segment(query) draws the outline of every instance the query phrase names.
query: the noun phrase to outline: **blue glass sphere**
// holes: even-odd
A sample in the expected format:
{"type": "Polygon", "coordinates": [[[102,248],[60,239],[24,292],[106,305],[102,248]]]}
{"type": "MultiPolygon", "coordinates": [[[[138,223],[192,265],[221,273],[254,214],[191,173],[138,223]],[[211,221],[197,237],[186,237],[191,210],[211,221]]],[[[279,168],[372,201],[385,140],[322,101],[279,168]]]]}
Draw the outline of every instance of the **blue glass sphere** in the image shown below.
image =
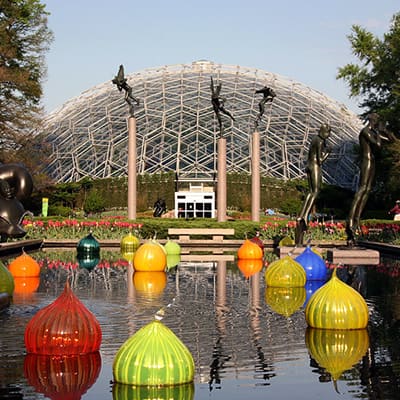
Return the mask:
{"type": "Polygon", "coordinates": [[[298,263],[302,265],[305,270],[306,274],[306,280],[326,280],[327,276],[327,268],[325,263],[322,257],[317,254],[312,250],[310,246],[307,246],[303,252],[298,256],[295,259],[298,263]]]}

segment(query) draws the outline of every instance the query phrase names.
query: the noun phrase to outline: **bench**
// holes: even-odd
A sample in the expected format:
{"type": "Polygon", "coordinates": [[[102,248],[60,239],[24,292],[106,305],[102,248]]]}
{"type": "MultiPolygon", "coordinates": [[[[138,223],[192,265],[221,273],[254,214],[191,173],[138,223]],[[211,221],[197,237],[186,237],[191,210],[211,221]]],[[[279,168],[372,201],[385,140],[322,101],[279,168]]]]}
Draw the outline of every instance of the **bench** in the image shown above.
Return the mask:
{"type": "Polygon", "coordinates": [[[168,236],[178,236],[178,243],[197,251],[208,251],[212,250],[213,253],[220,253],[224,251],[220,246],[225,244],[225,236],[235,235],[235,230],[230,228],[168,228],[168,236]],[[193,239],[193,237],[197,237],[197,239],[193,239]]]}

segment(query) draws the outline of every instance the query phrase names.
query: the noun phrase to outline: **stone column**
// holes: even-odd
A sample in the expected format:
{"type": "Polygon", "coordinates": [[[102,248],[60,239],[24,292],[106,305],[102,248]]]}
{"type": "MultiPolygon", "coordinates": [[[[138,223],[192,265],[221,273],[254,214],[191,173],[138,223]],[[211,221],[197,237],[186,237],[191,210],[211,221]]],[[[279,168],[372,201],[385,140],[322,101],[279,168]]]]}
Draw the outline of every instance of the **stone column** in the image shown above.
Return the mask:
{"type": "Polygon", "coordinates": [[[217,218],[218,222],[223,222],[227,220],[226,216],[227,200],[227,194],[226,171],[226,138],[219,137],[217,145],[218,146],[217,153],[218,151],[217,160],[217,218]]]}
{"type": "Polygon", "coordinates": [[[130,116],[128,120],[128,219],[136,219],[137,195],[137,182],[136,161],[137,157],[136,144],[136,117],[130,116]]]}
{"type": "Polygon", "coordinates": [[[251,195],[251,209],[252,221],[259,222],[260,220],[260,133],[256,130],[252,135],[252,141],[251,148],[252,146],[251,169],[252,182],[251,195]]]}

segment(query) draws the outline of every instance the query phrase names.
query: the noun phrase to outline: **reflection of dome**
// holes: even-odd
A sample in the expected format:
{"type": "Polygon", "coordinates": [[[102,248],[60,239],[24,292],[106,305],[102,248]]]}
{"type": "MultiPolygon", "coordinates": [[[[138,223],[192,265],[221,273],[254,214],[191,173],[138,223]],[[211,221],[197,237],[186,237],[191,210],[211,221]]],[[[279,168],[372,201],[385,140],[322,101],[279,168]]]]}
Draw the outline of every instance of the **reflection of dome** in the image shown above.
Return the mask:
{"type": "MultiPolygon", "coordinates": [[[[173,65],[141,71],[126,76],[134,96],[140,99],[141,104],[136,107],[138,164],[137,169],[139,173],[150,173],[176,171],[180,179],[213,179],[216,169],[216,139],[219,135],[218,125],[211,103],[210,77],[222,85],[221,96],[226,98],[225,107],[236,117],[233,125],[227,116],[222,115],[227,143],[227,172],[250,173],[249,141],[258,112],[258,104],[263,96],[254,92],[266,85],[274,89],[277,95],[273,102],[267,104],[259,129],[261,136],[261,174],[282,179],[303,178],[305,160],[311,138],[317,133],[321,124],[327,122],[333,127],[329,142],[334,150],[324,165],[324,177],[327,182],[347,187],[354,186],[354,166],[351,152],[362,123],[356,115],[337,102],[302,84],[265,71],[239,66],[228,66],[206,61],[200,61],[185,65],[173,65]]],[[[127,175],[127,121],[128,107],[123,94],[112,84],[111,80],[86,91],[76,98],[72,99],[47,117],[44,132],[53,150],[47,172],[57,181],[75,181],[87,176],[94,178],[115,177],[127,175]]]]}

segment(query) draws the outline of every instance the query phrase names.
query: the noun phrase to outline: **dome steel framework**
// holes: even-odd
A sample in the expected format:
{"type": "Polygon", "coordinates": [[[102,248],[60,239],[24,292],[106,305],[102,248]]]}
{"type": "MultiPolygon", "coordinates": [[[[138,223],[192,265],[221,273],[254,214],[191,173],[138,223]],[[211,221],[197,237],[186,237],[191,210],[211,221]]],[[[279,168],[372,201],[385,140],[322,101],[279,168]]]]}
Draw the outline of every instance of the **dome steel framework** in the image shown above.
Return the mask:
{"type": "MultiPolygon", "coordinates": [[[[321,124],[329,123],[333,129],[329,141],[332,151],[323,168],[324,181],[344,187],[354,188],[356,181],[357,170],[352,152],[353,146],[357,141],[361,120],[343,105],[302,84],[266,71],[238,66],[222,65],[207,61],[199,61],[184,65],[172,65],[146,70],[125,76],[135,97],[141,99],[135,113],[137,128],[137,174],[175,171],[179,181],[214,181],[217,169],[217,139],[219,135],[218,123],[211,103],[210,78],[222,85],[221,96],[226,97],[225,107],[236,117],[234,122],[222,114],[225,127],[224,136],[227,140],[227,173],[251,173],[251,149],[250,142],[259,110],[258,105],[262,97],[254,92],[265,86],[272,88],[277,95],[272,103],[267,103],[263,117],[258,127],[261,136],[260,151],[260,170],[262,175],[286,179],[305,178],[305,163],[311,138],[317,133],[321,124]]],[[[65,104],[46,118],[44,132],[47,142],[51,144],[51,155],[47,171],[56,182],[78,181],[84,177],[99,178],[118,177],[127,175],[128,107],[123,96],[112,83],[110,76],[110,81],[91,88],[65,104]]]]}

